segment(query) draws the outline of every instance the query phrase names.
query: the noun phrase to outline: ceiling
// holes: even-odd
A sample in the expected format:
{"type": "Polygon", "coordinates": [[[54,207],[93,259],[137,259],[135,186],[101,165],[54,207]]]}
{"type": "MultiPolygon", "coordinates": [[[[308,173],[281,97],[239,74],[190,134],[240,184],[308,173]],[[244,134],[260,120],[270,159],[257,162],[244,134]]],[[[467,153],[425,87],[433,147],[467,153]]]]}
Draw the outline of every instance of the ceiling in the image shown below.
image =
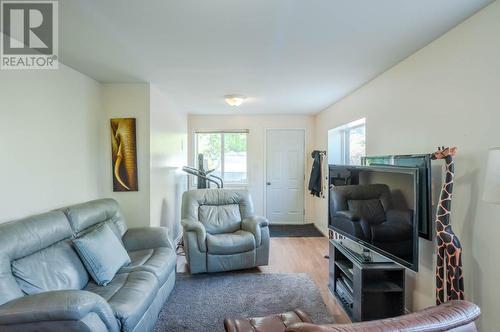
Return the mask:
{"type": "Polygon", "coordinates": [[[312,0],[215,0],[211,1],[191,0],[60,0],[60,58],[63,63],[101,82],[150,82],[162,90],[177,109],[193,114],[313,114],[325,108],[432,41],[492,1],[488,0],[312,0]],[[229,94],[242,94],[248,96],[248,102],[236,109],[226,105],[223,96],[229,94]]]}

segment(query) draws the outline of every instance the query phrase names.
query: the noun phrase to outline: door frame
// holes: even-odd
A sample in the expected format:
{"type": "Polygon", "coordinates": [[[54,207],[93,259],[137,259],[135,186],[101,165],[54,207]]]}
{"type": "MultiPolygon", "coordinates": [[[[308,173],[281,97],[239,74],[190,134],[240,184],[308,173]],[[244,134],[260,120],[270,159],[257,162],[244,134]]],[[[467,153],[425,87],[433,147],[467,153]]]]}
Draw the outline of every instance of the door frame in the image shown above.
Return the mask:
{"type": "MultiPolygon", "coordinates": [[[[268,218],[267,217],[267,159],[267,153],[268,135],[269,131],[303,131],[303,137],[304,159],[304,175],[303,189],[304,193],[303,198],[303,218],[302,222],[297,225],[306,224],[306,190],[307,164],[307,134],[307,129],[303,127],[301,128],[265,128],[263,166],[264,171],[263,188],[263,209],[264,217],[268,218]]],[[[284,225],[288,224],[292,225],[296,225],[298,224],[282,223],[276,222],[272,224],[280,225],[284,225]]]]}

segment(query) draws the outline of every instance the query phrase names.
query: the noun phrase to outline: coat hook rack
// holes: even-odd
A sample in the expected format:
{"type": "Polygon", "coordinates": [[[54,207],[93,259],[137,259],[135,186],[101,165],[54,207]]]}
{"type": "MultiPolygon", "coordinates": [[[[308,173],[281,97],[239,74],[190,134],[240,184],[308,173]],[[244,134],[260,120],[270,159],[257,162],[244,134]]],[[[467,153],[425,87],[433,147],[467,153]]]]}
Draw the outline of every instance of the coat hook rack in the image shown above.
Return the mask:
{"type": "Polygon", "coordinates": [[[316,153],[320,153],[318,154],[325,156],[327,155],[327,151],[325,150],[313,150],[313,152],[311,154],[312,158],[314,158],[314,154],[316,153]]]}

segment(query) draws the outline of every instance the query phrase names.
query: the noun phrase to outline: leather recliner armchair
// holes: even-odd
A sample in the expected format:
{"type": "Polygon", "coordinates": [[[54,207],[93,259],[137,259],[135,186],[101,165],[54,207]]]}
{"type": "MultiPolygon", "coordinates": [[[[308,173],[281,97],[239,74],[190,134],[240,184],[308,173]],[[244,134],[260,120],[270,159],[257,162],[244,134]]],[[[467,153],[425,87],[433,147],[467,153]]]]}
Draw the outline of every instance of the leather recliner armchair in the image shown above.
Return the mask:
{"type": "Polygon", "coordinates": [[[370,184],[368,185],[358,185],[336,186],[331,189],[330,202],[330,218],[332,225],[348,234],[384,249],[400,256],[411,254],[412,248],[412,227],[413,211],[408,209],[392,209],[391,194],[389,187],[384,184],[370,184]]]}
{"type": "Polygon", "coordinates": [[[209,189],[198,189],[184,192],[182,202],[182,219],[184,247],[189,268],[192,274],[208,272],[217,272],[250,268],[268,264],[269,252],[269,239],[268,220],[262,217],[255,216],[252,202],[249,193],[245,190],[209,189]]]}
{"type": "Polygon", "coordinates": [[[481,312],[479,307],[471,302],[457,300],[447,302],[441,305],[427,308],[420,311],[392,318],[347,324],[333,324],[319,325],[313,324],[307,314],[300,310],[295,310],[290,312],[255,318],[242,318],[238,319],[230,318],[224,321],[226,332],[307,332],[369,332],[373,331],[386,332],[411,331],[415,332],[419,331],[434,332],[477,332],[476,326],[474,321],[480,316],[481,312]]]}

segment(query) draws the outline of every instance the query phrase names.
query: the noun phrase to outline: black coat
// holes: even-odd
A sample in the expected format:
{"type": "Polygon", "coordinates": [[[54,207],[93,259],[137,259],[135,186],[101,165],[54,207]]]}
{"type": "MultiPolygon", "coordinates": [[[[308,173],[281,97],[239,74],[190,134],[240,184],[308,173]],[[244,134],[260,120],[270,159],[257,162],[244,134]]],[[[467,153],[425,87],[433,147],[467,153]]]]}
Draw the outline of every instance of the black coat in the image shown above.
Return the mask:
{"type": "Polygon", "coordinates": [[[309,189],[312,195],[319,197],[322,195],[322,174],[321,159],[322,157],[319,150],[314,150],[312,153],[312,158],[314,158],[309,183],[308,189],[309,189]]]}

